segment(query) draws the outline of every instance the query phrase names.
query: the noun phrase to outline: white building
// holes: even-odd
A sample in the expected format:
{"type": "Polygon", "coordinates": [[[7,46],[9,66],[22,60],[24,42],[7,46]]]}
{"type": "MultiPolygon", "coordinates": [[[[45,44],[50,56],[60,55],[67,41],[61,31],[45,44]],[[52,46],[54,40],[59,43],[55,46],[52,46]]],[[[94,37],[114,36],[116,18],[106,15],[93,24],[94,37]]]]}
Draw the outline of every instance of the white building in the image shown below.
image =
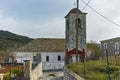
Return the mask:
{"type": "Polygon", "coordinates": [[[65,52],[42,52],[41,55],[41,59],[43,67],[43,70],[58,70],[63,69],[63,67],[65,63],[64,64],[65,60],[65,52]]]}
{"type": "Polygon", "coordinates": [[[24,61],[25,60],[29,60],[33,62],[31,63],[35,62],[35,61],[34,57],[35,58],[37,53],[35,52],[14,52],[15,56],[15,59],[17,63],[23,63],[24,61]]]}
{"type": "Polygon", "coordinates": [[[55,38],[57,39],[51,38],[38,38],[40,39],[36,39],[26,45],[19,49],[15,52],[16,56],[15,55],[16,60],[18,63],[22,63],[24,59],[25,60],[30,60],[34,63],[36,63],[40,61],[42,62],[42,66],[43,70],[59,70],[63,69],[63,67],[65,64],[65,39],[61,39],[55,38]]]}

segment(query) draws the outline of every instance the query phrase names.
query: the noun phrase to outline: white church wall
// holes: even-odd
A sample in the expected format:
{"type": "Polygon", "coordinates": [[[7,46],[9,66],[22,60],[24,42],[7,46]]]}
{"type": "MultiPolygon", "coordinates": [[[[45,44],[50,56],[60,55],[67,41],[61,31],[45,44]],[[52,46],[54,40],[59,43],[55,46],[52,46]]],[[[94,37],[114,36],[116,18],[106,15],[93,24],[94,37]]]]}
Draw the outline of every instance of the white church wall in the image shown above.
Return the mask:
{"type": "Polygon", "coordinates": [[[44,71],[47,70],[62,70],[65,64],[62,60],[61,62],[44,62],[42,63],[42,67],[44,71]]]}
{"type": "Polygon", "coordinates": [[[58,61],[58,56],[61,56],[61,60],[59,61],[64,61],[65,59],[65,52],[41,52],[41,60],[42,62],[46,62],[46,56],[49,56],[49,62],[54,62],[58,61]]]}
{"type": "Polygon", "coordinates": [[[58,70],[63,69],[63,68],[65,64],[65,52],[42,52],[41,54],[41,58],[43,70],[58,70]],[[46,60],[46,56],[49,56],[49,61],[46,60]],[[58,60],[58,56],[60,56],[60,60],[58,60]]]}
{"type": "MultiPolygon", "coordinates": [[[[41,56],[41,58],[42,66],[43,70],[56,70],[63,69],[63,68],[65,64],[65,52],[40,52],[41,56]],[[46,56],[49,56],[49,61],[46,61],[46,56]],[[60,56],[60,60],[58,60],[58,56],[60,56]]],[[[26,60],[31,60],[33,63],[33,56],[37,54],[34,52],[15,52],[16,56],[17,63],[23,63],[25,59],[26,60]]]]}

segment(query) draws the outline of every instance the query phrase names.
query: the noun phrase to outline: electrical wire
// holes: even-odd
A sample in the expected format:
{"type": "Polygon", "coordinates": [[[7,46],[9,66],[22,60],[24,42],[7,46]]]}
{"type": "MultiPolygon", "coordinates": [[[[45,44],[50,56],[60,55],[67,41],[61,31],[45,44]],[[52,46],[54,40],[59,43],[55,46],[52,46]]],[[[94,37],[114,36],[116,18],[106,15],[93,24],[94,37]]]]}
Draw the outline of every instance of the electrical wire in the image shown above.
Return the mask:
{"type": "Polygon", "coordinates": [[[89,0],[83,8],[82,10],[85,10],[86,6],[87,7],[91,0],[89,0]]]}
{"type": "Polygon", "coordinates": [[[85,4],[96,13],[108,21],[117,26],[120,27],[120,25],[111,20],[103,15],[93,8],[88,4],[82,0],[81,1],[85,4]]]}

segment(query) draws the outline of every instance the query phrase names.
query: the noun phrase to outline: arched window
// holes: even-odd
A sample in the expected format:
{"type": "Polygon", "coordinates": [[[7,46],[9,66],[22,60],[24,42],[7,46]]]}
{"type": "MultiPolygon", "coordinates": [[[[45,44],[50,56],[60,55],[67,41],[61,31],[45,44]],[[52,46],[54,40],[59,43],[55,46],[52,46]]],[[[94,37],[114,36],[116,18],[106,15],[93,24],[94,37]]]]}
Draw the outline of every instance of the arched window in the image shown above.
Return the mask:
{"type": "Polygon", "coordinates": [[[80,27],[81,29],[81,19],[79,18],[78,17],[75,21],[76,27],[80,27]],[[78,21],[78,25],[77,23],[78,21]]]}
{"type": "Polygon", "coordinates": [[[33,56],[33,61],[36,62],[37,61],[37,57],[35,56],[33,56]]]}
{"type": "Polygon", "coordinates": [[[119,43],[117,41],[115,44],[115,50],[119,50],[119,43]]]}
{"type": "Polygon", "coordinates": [[[104,43],[103,48],[106,49],[107,49],[107,43],[104,43]]]}
{"type": "Polygon", "coordinates": [[[66,20],[66,27],[69,28],[69,20],[66,20]]]}

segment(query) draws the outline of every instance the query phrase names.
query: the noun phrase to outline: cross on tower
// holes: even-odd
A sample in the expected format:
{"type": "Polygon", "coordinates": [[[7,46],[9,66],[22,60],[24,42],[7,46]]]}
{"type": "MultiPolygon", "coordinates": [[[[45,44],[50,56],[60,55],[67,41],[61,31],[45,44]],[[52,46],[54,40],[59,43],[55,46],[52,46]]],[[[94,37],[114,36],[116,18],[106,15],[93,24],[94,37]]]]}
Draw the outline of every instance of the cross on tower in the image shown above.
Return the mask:
{"type": "Polygon", "coordinates": [[[75,7],[79,8],[79,0],[78,0],[74,2],[75,7]]]}
{"type": "Polygon", "coordinates": [[[79,0],[77,0],[77,7],[79,10],[79,0]]]}

